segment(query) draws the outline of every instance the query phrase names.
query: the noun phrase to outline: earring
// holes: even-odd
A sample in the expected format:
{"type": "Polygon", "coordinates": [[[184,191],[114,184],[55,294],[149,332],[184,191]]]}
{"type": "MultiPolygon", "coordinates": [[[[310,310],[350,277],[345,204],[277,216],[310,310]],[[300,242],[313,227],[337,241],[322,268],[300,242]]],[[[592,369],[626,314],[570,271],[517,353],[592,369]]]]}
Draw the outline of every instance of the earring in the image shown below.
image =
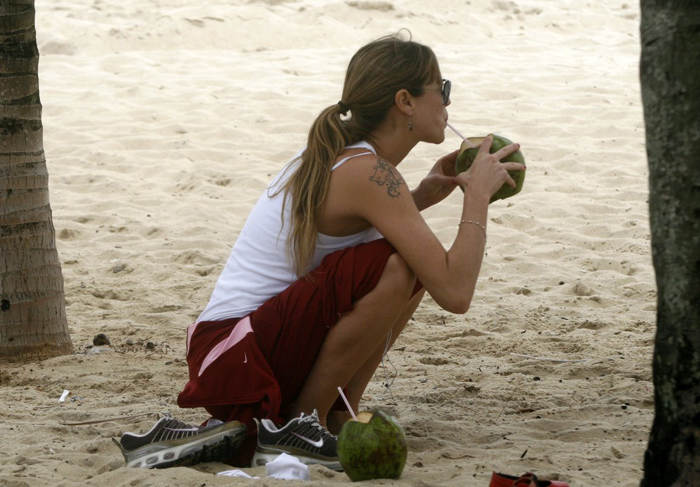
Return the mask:
{"type": "Polygon", "coordinates": [[[408,125],[409,131],[412,131],[413,129],[412,123],[412,119],[413,118],[409,117],[408,125]]]}

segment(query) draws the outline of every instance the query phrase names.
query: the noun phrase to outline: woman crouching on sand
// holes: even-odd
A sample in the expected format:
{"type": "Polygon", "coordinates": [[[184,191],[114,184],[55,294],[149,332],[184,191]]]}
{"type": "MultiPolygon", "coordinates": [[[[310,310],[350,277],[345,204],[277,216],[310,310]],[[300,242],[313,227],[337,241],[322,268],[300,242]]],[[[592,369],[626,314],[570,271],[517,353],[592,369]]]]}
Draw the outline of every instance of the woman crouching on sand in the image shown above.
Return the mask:
{"type": "Polygon", "coordinates": [[[436,56],[430,48],[395,34],[364,45],[350,60],[340,101],[323,110],[310,128],[307,145],[270,184],[247,219],[205,310],[187,330],[189,381],[177,399],[180,407],[204,407],[213,418],[197,429],[166,416],[144,435],[126,433],[119,444],[130,466],[161,467],[217,460],[243,466],[260,465],[284,451],[308,463],[320,463],[339,470],[335,436],[349,414],[337,391],[341,386],[352,408],[358,411],[360,399],[387,349],[395,342],[427,290],[441,308],[460,315],[469,309],[484,254],[489,198],[505,183],[515,186],[507,171],[525,169],[521,164],[499,162],[520,147],[515,143],[489,155],[491,140],[487,138],[470,170],[455,176],[456,150],[440,158],[414,191],[409,189],[397,168],[419,141],[436,144],[444,142],[451,83],[442,77],[436,56]],[[447,198],[458,185],[465,191],[455,241],[447,252],[419,212],[447,198]]]}

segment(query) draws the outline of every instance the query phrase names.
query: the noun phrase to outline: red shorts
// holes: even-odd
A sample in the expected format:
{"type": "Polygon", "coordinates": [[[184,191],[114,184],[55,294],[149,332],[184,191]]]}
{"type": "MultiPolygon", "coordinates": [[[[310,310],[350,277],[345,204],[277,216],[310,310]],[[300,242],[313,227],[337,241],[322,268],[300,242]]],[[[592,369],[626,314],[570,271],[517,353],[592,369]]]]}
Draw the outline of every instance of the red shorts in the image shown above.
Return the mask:
{"type": "MultiPolygon", "coordinates": [[[[375,241],[337,251],[325,257],[320,266],[311,272],[308,278],[298,280],[279,295],[271,298],[247,317],[196,323],[188,327],[187,356],[189,371],[189,381],[178,397],[179,407],[203,407],[215,418],[225,421],[238,420],[246,424],[248,441],[235,464],[242,466],[252,457],[256,429],[253,418],[268,418],[279,424],[286,422],[286,414],[298,395],[314,363],[329,329],[346,313],[352,310],[355,302],[374,289],[382,274],[388,258],[396,250],[385,239],[375,241]]],[[[342,401],[338,400],[337,405],[343,409],[342,401]]],[[[422,287],[417,283],[414,293],[422,287]]]]}

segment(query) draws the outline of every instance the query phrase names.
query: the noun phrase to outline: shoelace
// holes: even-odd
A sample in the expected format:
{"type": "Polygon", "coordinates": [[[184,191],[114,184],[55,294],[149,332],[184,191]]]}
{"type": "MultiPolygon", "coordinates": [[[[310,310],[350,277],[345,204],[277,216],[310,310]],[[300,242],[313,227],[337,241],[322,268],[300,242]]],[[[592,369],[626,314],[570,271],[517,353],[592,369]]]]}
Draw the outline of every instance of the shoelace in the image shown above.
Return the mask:
{"type": "Polygon", "coordinates": [[[334,436],[325,428],[319,423],[319,419],[315,411],[309,416],[304,415],[300,418],[300,422],[308,423],[308,424],[317,429],[320,430],[322,437],[334,436]]]}
{"type": "Polygon", "coordinates": [[[163,430],[159,436],[163,437],[167,437],[167,439],[178,438],[182,437],[191,436],[195,434],[199,431],[199,428],[193,426],[185,423],[173,418],[169,418],[168,422],[163,426],[163,430]]]}

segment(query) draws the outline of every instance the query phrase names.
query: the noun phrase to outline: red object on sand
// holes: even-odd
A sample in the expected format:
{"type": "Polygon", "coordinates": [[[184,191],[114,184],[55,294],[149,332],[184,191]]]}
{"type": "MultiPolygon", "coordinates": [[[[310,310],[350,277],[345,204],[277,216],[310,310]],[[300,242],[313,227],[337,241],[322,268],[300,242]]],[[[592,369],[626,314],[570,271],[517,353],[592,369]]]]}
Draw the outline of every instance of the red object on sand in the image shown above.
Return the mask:
{"type": "Polygon", "coordinates": [[[526,473],[519,477],[493,472],[489,487],[570,487],[568,483],[558,481],[540,480],[532,473],[526,473]]]}

